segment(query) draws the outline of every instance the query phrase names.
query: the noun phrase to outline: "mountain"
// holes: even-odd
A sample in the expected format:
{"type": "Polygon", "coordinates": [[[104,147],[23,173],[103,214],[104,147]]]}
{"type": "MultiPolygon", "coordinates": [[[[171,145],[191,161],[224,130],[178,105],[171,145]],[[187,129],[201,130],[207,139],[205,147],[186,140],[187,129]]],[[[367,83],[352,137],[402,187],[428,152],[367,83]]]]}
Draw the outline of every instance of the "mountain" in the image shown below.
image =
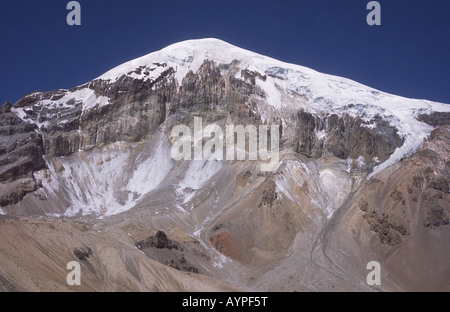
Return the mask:
{"type": "Polygon", "coordinates": [[[239,48],[217,39],[203,39],[181,42],[121,65],[87,83],[72,89],[30,93],[13,105],[7,103],[0,108],[0,229],[2,236],[0,290],[63,290],[71,288],[65,283],[66,264],[78,257],[87,275],[83,290],[261,290],[278,291],[311,290],[323,291],[362,290],[449,290],[449,222],[450,206],[449,183],[450,105],[423,100],[409,99],[385,93],[344,78],[328,75],[300,66],[286,63],[239,48]],[[381,263],[381,286],[366,284],[367,265],[371,260],[381,263]],[[240,126],[248,132],[242,136],[238,130],[240,126]]]}

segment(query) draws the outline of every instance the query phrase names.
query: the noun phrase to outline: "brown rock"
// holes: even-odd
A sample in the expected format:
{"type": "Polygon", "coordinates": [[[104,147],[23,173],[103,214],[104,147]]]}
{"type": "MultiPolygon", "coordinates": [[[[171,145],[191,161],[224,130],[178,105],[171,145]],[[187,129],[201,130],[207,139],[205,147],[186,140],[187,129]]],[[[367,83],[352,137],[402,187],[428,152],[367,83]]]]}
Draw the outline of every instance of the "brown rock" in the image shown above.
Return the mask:
{"type": "Polygon", "coordinates": [[[59,159],[56,158],[54,161],[54,165],[56,172],[61,172],[65,170],[65,168],[59,159]]]}

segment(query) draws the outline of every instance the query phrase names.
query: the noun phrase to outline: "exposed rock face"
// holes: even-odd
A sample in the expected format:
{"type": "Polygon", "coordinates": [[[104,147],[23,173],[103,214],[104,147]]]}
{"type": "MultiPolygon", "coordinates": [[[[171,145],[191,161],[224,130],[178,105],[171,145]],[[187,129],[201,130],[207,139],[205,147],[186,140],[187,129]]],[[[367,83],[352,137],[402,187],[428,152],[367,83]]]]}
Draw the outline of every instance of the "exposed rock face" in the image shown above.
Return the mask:
{"type": "Polygon", "coordinates": [[[360,204],[360,209],[365,212],[363,218],[366,219],[370,226],[370,229],[378,234],[381,244],[393,246],[400,244],[402,240],[401,236],[407,235],[407,230],[403,225],[399,225],[389,219],[389,217],[383,212],[381,217],[374,209],[370,209],[367,201],[363,200],[360,204]]]}
{"type": "Polygon", "coordinates": [[[433,112],[430,114],[425,114],[419,115],[418,119],[424,122],[433,126],[445,126],[450,124],[450,113],[440,112],[433,112]]]}
{"type": "Polygon", "coordinates": [[[90,258],[93,254],[91,248],[87,247],[88,248],[75,248],[74,250],[74,254],[77,259],[81,261],[84,261],[90,258]]]}
{"type": "Polygon", "coordinates": [[[67,156],[79,151],[114,142],[121,141],[135,142],[141,140],[150,134],[163,122],[166,115],[165,111],[167,99],[170,99],[174,84],[169,84],[165,75],[169,75],[171,71],[162,74],[158,81],[140,81],[127,77],[123,77],[113,84],[108,84],[97,80],[90,83],[68,91],[59,91],[43,93],[34,93],[16,103],[14,107],[23,108],[27,115],[27,119],[35,123],[41,124],[40,128],[45,140],[45,153],[50,156],[67,156]],[[92,92],[93,102],[97,99],[103,97],[108,97],[111,104],[104,106],[95,105],[89,111],[83,112],[82,103],[66,94],[80,92],[92,92]],[[58,105],[48,105],[46,101],[56,101],[64,96],[68,99],[63,108],[58,105]]]}
{"type": "Polygon", "coordinates": [[[167,260],[163,263],[167,265],[169,265],[168,266],[180,271],[189,272],[198,274],[199,272],[197,268],[196,267],[189,264],[187,264],[187,262],[184,256],[180,256],[182,257],[176,260],[167,260]]]}
{"type": "Polygon", "coordinates": [[[154,247],[158,249],[170,249],[168,250],[174,249],[178,250],[180,247],[178,243],[172,240],[168,239],[166,234],[162,231],[158,231],[155,235],[137,243],[136,247],[141,250],[147,248],[154,247]]]}
{"type": "Polygon", "coordinates": [[[40,180],[37,181],[33,178],[24,178],[22,179],[18,179],[8,183],[8,184],[4,185],[0,191],[0,206],[6,206],[18,203],[29,193],[33,192],[42,186],[40,180]]]}
{"type": "Polygon", "coordinates": [[[427,209],[425,217],[423,223],[426,227],[438,227],[444,225],[448,225],[449,223],[449,218],[445,211],[444,212],[444,208],[435,203],[435,204],[428,206],[427,209]]]}
{"type": "Polygon", "coordinates": [[[268,207],[272,207],[277,199],[278,195],[276,191],[276,185],[274,181],[270,181],[263,191],[263,195],[262,196],[261,201],[258,205],[258,207],[264,206],[268,207]]]}
{"type": "Polygon", "coordinates": [[[403,141],[399,136],[396,129],[380,118],[375,120],[370,123],[364,121],[360,118],[355,118],[345,114],[341,117],[335,114],[322,117],[303,112],[298,112],[296,122],[296,135],[297,141],[294,143],[295,151],[308,157],[319,158],[327,152],[342,159],[350,157],[355,159],[361,156],[368,159],[370,163],[375,156],[381,161],[386,160],[394,151],[398,147],[402,145],[403,141]],[[318,137],[317,133],[323,133],[323,137],[318,137]]]}
{"type": "Polygon", "coordinates": [[[271,177],[260,176],[252,183],[259,186],[254,192],[226,212],[214,222],[208,234],[210,244],[218,251],[227,256],[250,265],[266,265],[279,259],[279,255],[285,252],[292,243],[299,228],[308,226],[308,222],[302,219],[305,217],[298,207],[286,203],[286,198],[282,199],[276,183],[271,177]]]}
{"type": "Polygon", "coordinates": [[[34,171],[39,170],[45,167],[45,163],[42,157],[44,153],[43,150],[42,137],[34,131],[38,128],[35,125],[27,123],[12,113],[10,104],[7,103],[0,108],[0,182],[4,182],[22,177],[29,176],[34,171]]]}
{"type": "Polygon", "coordinates": [[[0,206],[6,206],[18,203],[29,193],[34,191],[41,186],[39,181],[34,180],[33,172],[45,168],[45,162],[43,158],[44,153],[42,136],[36,132],[37,126],[25,122],[12,112],[10,103],[5,103],[0,109],[0,206]]]}
{"type": "Polygon", "coordinates": [[[183,253],[182,254],[183,249],[180,243],[176,241],[169,239],[166,234],[162,231],[158,231],[155,235],[144,240],[136,243],[136,247],[140,250],[144,251],[149,257],[154,259],[175,269],[182,271],[194,273],[199,273],[198,268],[194,266],[188,261],[183,253]],[[156,250],[166,249],[171,252],[163,252],[156,250]]]}

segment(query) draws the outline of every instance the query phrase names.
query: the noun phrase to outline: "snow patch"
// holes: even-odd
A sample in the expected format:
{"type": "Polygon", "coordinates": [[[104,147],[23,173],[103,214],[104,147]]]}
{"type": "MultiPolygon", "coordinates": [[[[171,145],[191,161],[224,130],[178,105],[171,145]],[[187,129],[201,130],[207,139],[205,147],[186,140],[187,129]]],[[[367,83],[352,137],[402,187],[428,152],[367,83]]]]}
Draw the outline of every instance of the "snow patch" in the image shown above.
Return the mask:
{"type": "Polygon", "coordinates": [[[23,108],[19,108],[13,107],[12,106],[11,111],[22,120],[25,121],[31,121],[28,117],[26,113],[25,113],[23,108]]]}
{"type": "Polygon", "coordinates": [[[345,174],[340,171],[336,170],[328,169],[324,169],[319,172],[319,178],[322,185],[326,193],[329,200],[332,204],[332,206],[328,206],[326,212],[328,217],[331,217],[335,210],[339,208],[343,204],[349,193],[351,189],[351,179],[345,174]]]}
{"type": "Polygon", "coordinates": [[[80,160],[76,159],[59,159],[65,169],[58,174],[53,167],[49,168],[53,176],[61,175],[59,181],[52,179],[55,184],[53,188],[58,189],[59,185],[69,189],[69,194],[71,201],[71,207],[63,214],[67,216],[74,216],[78,214],[86,215],[93,214],[101,216],[124,208],[117,200],[117,191],[120,191],[114,186],[120,183],[124,175],[122,171],[124,165],[127,161],[129,156],[129,152],[118,149],[114,149],[104,154],[97,154],[93,155],[91,161],[80,160]],[[100,166],[96,165],[100,158],[109,159],[100,166]]]}
{"type": "Polygon", "coordinates": [[[288,181],[283,177],[281,178],[276,180],[275,182],[277,189],[277,191],[287,196],[287,197],[290,201],[294,203],[296,202],[292,195],[290,193],[290,186],[288,181]]]}
{"type": "Polygon", "coordinates": [[[156,189],[172,169],[169,144],[167,139],[151,143],[150,152],[142,154],[141,158],[133,160],[132,148],[127,143],[117,142],[101,150],[96,150],[88,154],[81,151],[80,156],[64,158],[58,158],[65,170],[57,172],[52,162],[48,164],[52,180],[42,179],[44,187],[49,196],[58,196],[64,190],[71,207],[63,215],[67,216],[86,215],[94,214],[100,218],[120,213],[132,209],[144,195],[156,189]]]}
{"type": "Polygon", "coordinates": [[[213,266],[220,269],[224,267],[224,264],[228,263],[231,260],[225,256],[217,251],[216,252],[216,258],[213,262],[213,266]]]}
{"type": "Polygon", "coordinates": [[[132,177],[128,183],[126,189],[132,192],[136,192],[139,194],[145,194],[155,189],[169,173],[173,166],[172,160],[167,150],[167,145],[165,148],[161,142],[156,148],[154,153],[151,157],[144,161],[139,163],[138,167],[135,170],[132,177]]]}
{"type": "Polygon", "coordinates": [[[357,159],[357,164],[358,168],[364,168],[366,166],[365,159],[361,154],[357,159]]]}
{"type": "Polygon", "coordinates": [[[369,129],[376,129],[377,127],[375,123],[367,124],[362,123],[361,126],[361,127],[369,129]]]}
{"type": "Polygon", "coordinates": [[[322,131],[317,131],[316,133],[316,137],[318,140],[322,140],[321,139],[326,137],[326,131],[324,130],[320,130],[322,131]]]}
{"type": "MultiPolygon", "coordinates": [[[[63,108],[71,108],[82,103],[82,111],[83,113],[97,106],[100,107],[110,104],[110,98],[103,96],[98,96],[94,90],[93,90],[86,87],[72,92],[64,91],[64,96],[57,100],[49,99],[44,99],[37,102],[34,107],[41,110],[38,111],[38,115],[34,120],[27,115],[26,111],[27,107],[19,108],[12,107],[12,110],[18,117],[26,122],[36,124],[39,128],[43,127],[48,127],[50,121],[39,122],[40,118],[44,108],[59,110],[63,108]]],[[[51,120],[53,116],[48,114],[47,112],[46,119],[51,120]]]]}
{"type": "Polygon", "coordinates": [[[204,160],[194,160],[190,161],[189,167],[184,176],[184,180],[180,181],[179,186],[186,188],[189,188],[197,190],[201,188],[208,180],[222,168],[222,162],[203,159],[204,160]]]}
{"type": "Polygon", "coordinates": [[[38,103],[46,107],[54,108],[59,107],[71,107],[78,103],[82,102],[83,108],[83,112],[90,110],[96,106],[101,107],[109,104],[109,98],[104,96],[98,96],[94,90],[93,90],[86,87],[72,92],[68,92],[60,99],[55,101],[50,99],[48,100],[43,100],[38,103]],[[73,104],[68,104],[71,100],[73,104]]]}
{"type": "Polygon", "coordinates": [[[424,123],[417,122],[415,125],[409,124],[405,124],[400,130],[407,133],[403,135],[405,140],[402,146],[397,148],[388,160],[375,167],[372,173],[368,175],[367,179],[369,179],[381,171],[391,166],[401,160],[402,158],[411,156],[414,153],[422,146],[424,138],[428,137],[431,132],[435,128],[431,126],[424,123]]]}
{"type": "Polygon", "coordinates": [[[183,204],[188,203],[195,195],[197,190],[201,189],[222,167],[222,163],[220,161],[216,161],[203,159],[204,160],[195,160],[189,161],[190,163],[188,168],[184,175],[184,178],[180,181],[176,190],[176,194],[183,197],[183,204]]]}

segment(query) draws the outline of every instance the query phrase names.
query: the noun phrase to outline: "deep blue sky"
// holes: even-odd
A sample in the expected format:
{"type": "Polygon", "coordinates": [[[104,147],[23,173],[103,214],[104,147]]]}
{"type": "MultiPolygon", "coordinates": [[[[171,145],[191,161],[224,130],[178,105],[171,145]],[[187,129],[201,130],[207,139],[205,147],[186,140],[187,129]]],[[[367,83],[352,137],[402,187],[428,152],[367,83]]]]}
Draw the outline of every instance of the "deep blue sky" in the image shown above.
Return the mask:
{"type": "Polygon", "coordinates": [[[66,24],[68,0],[1,0],[0,5],[0,101],[8,100],[13,103],[26,94],[35,90],[48,91],[60,88],[70,88],[89,81],[121,63],[160,49],[170,44],[187,39],[215,37],[244,48],[288,62],[306,66],[327,73],[346,77],[387,92],[414,98],[424,98],[450,104],[450,0],[380,0],[382,12],[382,25],[369,27],[366,22],[368,0],[300,0],[288,1],[204,0],[165,1],[143,0],[80,0],[83,26],[71,27],[66,24]]]}

